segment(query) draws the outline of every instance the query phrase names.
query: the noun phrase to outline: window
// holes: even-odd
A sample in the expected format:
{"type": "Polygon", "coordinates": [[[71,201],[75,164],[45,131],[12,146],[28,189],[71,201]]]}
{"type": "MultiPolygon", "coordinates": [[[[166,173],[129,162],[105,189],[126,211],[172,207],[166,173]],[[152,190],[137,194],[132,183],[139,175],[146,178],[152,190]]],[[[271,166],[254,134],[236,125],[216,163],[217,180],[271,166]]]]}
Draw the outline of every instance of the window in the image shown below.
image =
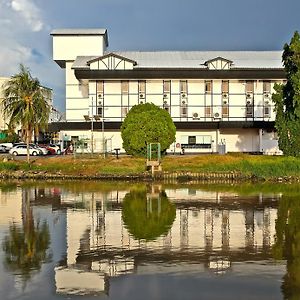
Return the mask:
{"type": "Polygon", "coordinates": [[[169,105],[167,101],[165,100],[163,103],[163,108],[169,113],[170,106],[169,105]]]}
{"type": "Polygon", "coordinates": [[[205,81],[205,93],[207,94],[211,94],[212,90],[212,81],[205,81]]]}
{"type": "Polygon", "coordinates": [[[249,101],[247,101],[246,106],[246,117],[253,117],[253,108],[254,110],[253,104],[249,101]]]}
{"type": "Polygon", "coordinates": [[[139,99],[139,103],[141,104],[145,103],[144,102],[146,91],[146,81],[139,81],[138,83],[139,99]]]}
{"type": "Polygon", "coordinates": [[[96,85],[97,99],[99,100],[103,99],[104,95],[104,82],[102,81],[97,81],[96,85]]]}
{"type": "Polygon", "coordinates": [[[103,110],[102,105],[100,108],[98,105],[97,110],[97,116],[98,114],[101,118],[103,116],[102,113],[103,115],[103,110]]]}
{"type": "Polygon", "coordinates": [[[246,93],[253,93],[254,91],[254,81],[246,81],[246,93]]]}
{"type": "Polygon", "coordinates": [[[205,117],[211,117],[212,111],[211,106],[205,106],[205,117]]]}
{"type": "Polygon", "coordinates": [[[225,93],[228,94],[229,92],[229,81],[222,81],[222,93],[225,94],[225,93]]]}
{"type": "Polygon", "coordinates": [[[196,143],[196,136],[188,136],[188,144],[191,145],[195,145],[196,143]]]}
{"type": "Polygon", "coordinates": [[[171,81],[169,80],[164,80],[163,83],[163,93],[170,93],[170,91],[171,81]]]}
{"type": "Polygon", "coordinates": [[[187,94],[187,81],[180,81],[180,92],[183,94],[187,94]]]}
{"type": "Polygon", "coordinates": [[[138,82],[139,88],[139,93],[141,93],[145,94],[146,90],[146,82],[144,81],[140,81],[138,82]]]}
{"type": "Polygon", "coordinates": [[[271,81],[263,81],[263,92],[266,93],[270,93],[271,91],[271,81]]]}
{"type": "Polygon", "coordinates": [[[125,118],[128,112],[128,107],[123,107],[122,106],[121,111],[122,118],[125,118]]]}
{"type": "Polygon", "coordinates": [[[103,94],[104,90],[104,82],[102,81],[97,81],[97,91],[98,95],[99,93],[103,94]]]}
{"type": "Polygon", "coordinates": [[[271,108],[269,103],[267,100],[264,104],[264,117],[268,117],[266,118],[270,117],[271,108]]]}
{"type": "Polygon", "coordinates": [[[180,112],[180,116],[183,117],[187,117],[188,113],[188,110],[187,103],[184,101],[181,102],[180,112]]]}
{"type": "Polygon", "coordinates": [[[124,94],[128,94],[129,92],[129,82],[127,81],[122,81],[121,84],[121,93],[124,94]]]}
{"type": "Polygon", "coordinates": [[[223,102],[222,109],[222,117],[228,117],[229,115],[229,105],[228,104],[224,104],[223,102]]]}

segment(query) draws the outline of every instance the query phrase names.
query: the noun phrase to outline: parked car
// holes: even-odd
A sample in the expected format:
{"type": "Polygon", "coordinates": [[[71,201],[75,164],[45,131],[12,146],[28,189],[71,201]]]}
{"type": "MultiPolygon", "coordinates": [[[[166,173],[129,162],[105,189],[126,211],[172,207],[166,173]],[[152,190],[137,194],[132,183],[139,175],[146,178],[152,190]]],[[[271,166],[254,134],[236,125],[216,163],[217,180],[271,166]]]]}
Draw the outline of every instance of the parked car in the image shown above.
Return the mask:
{"type": "Polygon", "coordinates": [[[13,143],[2,143],[1,142],[0,147],[5,147],[6,151],[4,152],[8,152],[13,146],[13,143]]]}
{"type": "Polygon", "coordinates": [[[5,153],[9,151],[9,149],[5,146],[4,145],[0,145],[0,153],[5,153]]]}
{"type": "Polygon", "coordinates": [[[62,152],[60,148],[60,145],[54,144],[49,144],[49,148],[51,148],[55,150],[55,154],[56,154],[60,155],[62,152]]]}
{"type": "Polygon", "coordinates": [[[55,155],[56,154],[56,150],[51,147],[47,145],[39,145],[39,147],[45,148],[47,150],[47,154],[50,155],[55,155]]]}
{"type": "Polygon", "coordinates": [[[30,144],[30,146],[40,151],[42,155],[47,155],[48,154],[48,150],[46,148],[42,147],[39,146],[34,144],[30,144]]]}
{"type": "MultiPolygon", "coordinates": [[[[9,153],[15,156],[22,155],[27,155],[27,146],[26,144],[22,144],[14,147],[9,150],[9,153]]],[[[37,148],[30,146],[29,147],[29,154],[35,156],[39,155],[43,155],[42,151],[37,148]]]]}
{"type": "MultiPolygon", "coordinates": [[[[41,155],[47,155],[48,153],[48,151],[44,148],[40,147],[37,145],[33,143],[30,143],[29,146],[36,149],[40,156],[41,155]]],[[[26,143],[22,142],[18,143],[16,143],[15,142],[14,147],[17,146],[23,146],[25,145],[26,147],[26,143]]]]}

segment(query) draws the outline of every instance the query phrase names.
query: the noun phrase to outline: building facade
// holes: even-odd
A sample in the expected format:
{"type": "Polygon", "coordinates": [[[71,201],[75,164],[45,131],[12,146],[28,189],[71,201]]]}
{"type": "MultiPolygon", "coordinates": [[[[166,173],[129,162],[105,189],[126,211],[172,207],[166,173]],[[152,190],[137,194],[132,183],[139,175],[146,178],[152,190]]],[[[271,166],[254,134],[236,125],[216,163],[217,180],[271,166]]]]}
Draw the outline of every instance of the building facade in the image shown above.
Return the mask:
{"type": "Polygon", "coordinates": [[[151,102],[169,111],[177,129],[176,140],[169,148],[168,152],[219,152],[221,148],[227,152],[248,152],[272,154],[279,154],[278,143],[274,125],[275,116],[272,95],[274,84],[284,82],[285,75],[281,60],[282,51],[163,51],[141,52],[137,51],[119,52],[107,52],[108,36],[106,29],[59,29],[52,32],[53,42],[53,58],[66,73],[66,122],[52,125],[52,130],[61,132],[61,139],[74,140],[84,139],[88,141],[87,145],[96,151],[103,149],[104,140],[110,149],[122,148],[120,129],[121,124],[131,107],[140,103],[151,102]]]}

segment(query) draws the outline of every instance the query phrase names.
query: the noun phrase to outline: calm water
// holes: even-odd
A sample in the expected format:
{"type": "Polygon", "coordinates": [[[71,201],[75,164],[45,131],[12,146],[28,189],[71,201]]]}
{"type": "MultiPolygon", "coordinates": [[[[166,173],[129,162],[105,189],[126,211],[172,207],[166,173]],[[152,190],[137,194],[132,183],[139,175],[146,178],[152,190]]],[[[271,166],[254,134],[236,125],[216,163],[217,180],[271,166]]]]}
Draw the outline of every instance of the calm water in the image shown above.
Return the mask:
{"type": "Polygon", "coordinates": [[[183,185],[167,184],[157,185],[114,183],[73,182],[64,184],[56,183],[41,184],[19,183],[0,184],[0,299],[127,299],[223,299],[300,299],[300,186],[268,185],[207,185],[195,184],[183,185]]]}

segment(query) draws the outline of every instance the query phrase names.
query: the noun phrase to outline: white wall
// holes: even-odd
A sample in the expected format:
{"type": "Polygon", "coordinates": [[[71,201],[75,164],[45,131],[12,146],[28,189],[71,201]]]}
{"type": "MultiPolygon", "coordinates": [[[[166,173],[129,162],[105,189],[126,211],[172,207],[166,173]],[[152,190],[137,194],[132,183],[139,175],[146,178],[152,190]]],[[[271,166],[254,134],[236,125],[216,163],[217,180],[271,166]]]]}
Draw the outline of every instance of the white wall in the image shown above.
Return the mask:
{"type": "Polygon", "coordinates": [[[53,60],[74,61],[77,56],[102,56],[105,50],[105,46],[104,39],[102,35],[94,35],[90,36],[86,35],[53,35],[53,60]]]}

